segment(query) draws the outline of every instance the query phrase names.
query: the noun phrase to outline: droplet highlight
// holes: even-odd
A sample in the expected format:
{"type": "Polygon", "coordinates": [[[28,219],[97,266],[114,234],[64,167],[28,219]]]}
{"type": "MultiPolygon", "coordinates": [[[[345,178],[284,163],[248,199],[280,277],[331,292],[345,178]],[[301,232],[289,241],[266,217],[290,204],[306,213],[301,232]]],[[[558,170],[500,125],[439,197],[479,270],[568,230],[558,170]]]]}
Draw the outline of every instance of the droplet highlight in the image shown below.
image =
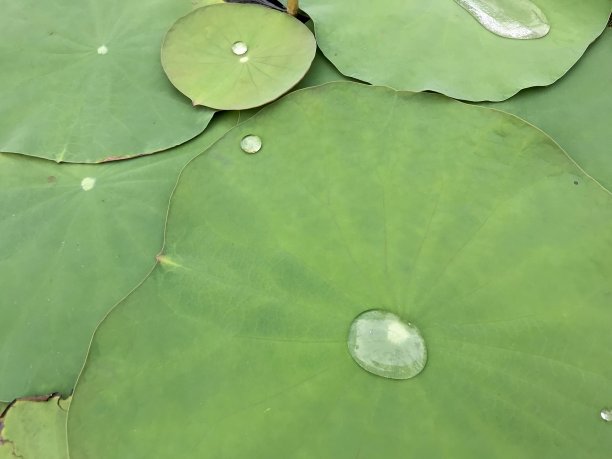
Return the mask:
{"type": "Polygon", "coordinates": [[[358,315],[353,321],[350,327],[348,339],[348,345],[349,353],[359,366],[371,373],[385,378],[396,379],[410,379],[422,372],[427,362],[427,351],[425,341],[418,328],[409,322],[404,322],[398,315],[382,310],[369,310],[358,315]]]}
{"type": "Polygon", "coordinates": [[[259,152],[262,147],[262,143],[261,138],[255,135],[246,135],[241,141],[240,145],[242,150],[247,153],[252,154],[259,152]]]}
{"type": "Polygon", "coordinates": [[[238,41],[239,42],[235,42],[232,46],[232,52],[236,55],[241,56],[247,53],[248,49],[248,47],[244,42],[238,41]]]}
{"type": "Polygon", "coordinates": [[[104,44],[97,49],[97,53],[100,55],[106,55],[108,53],[108,49],[104,44]]]}
{"type": "Polygon", "coordinates": [[[88,191],[94,188],[96,181],[96,179],[92,177],[86,177],[82,179],[81,183],[81,187],[84,191],[88,191]]]}
{"type": "Polygon", "coordinates": [[[493,33],[502,37],[514,39],[535,39],[545,37],[551,31],[548,19],[538,6],[529,0],[455,0],[455,2],[465,9],[484,27],[493,33]]]}
{"type": "Polygon", "coordinates": [[[603,420],[607,422],[612,422],[612,408],[605,408],[601,410],[600,415],[603,420]]]}

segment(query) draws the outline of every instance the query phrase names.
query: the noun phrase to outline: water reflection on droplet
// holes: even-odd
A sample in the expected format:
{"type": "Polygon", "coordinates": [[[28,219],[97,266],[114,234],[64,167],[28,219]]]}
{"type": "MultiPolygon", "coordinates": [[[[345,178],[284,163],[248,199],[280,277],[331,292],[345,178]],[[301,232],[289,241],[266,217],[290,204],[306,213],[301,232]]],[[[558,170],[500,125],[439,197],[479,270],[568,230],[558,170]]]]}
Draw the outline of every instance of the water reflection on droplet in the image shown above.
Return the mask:
{"type": "Polygon", "coordinates": [[[515,39],[534,39],[544,37],[550,30],[550,26],[546,17],[539,7],[529,0],[454,0],[471,14],[486,29],[500,36],[515,39]]]}
{"type": "Polygon", "coordinates": [[[90,177],[85,177],[81,182],[81,187],[84,191],[88,191],[94,188],[94,187],[96,183],[96,178],[90,177]]]}
{"type": "Polygon", "coordinates": [[[236,55],[241,56],[245,54],[248,50],[248,49],[247,45],[243,42],[240,41],[236,42],[232,45],[232,52],[236,55]]]}
{"type": "Polygon", "coordinates": [[[416,325],[403,321],[396,315],[390,312],[381,310],[369,310],[357,316],[351,324],[348,339],[348,346],[350,354],[359,365],[370,373],[390,379],[409,379],[419,374],[425,367],[427,360],[427,351],[424,339],[416,325]]]}
{"type": "Polygon", "coordinates": [[[255,135],[246,135],[241,141],[240,145],[242,150],[247,153],[251,154],[256,153],[261,150],[262,144],[261,138],[255,135]]]}
{"type": "Polygon", "coordinates": [[[612,422],[612,408],[605,408],[601,410],[600,414],[602,419],[607,422],[612,422]]]}

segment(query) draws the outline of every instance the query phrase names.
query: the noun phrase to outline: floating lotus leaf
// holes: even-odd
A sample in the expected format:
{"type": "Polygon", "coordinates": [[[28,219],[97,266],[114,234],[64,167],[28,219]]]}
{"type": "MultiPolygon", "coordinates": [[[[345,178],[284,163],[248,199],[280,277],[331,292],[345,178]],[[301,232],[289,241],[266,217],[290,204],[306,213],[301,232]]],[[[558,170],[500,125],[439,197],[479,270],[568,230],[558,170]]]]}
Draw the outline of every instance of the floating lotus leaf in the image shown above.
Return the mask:
{"type": "Polygon", "coordinates": [[[389,0],[383,3],[367,0],[301,0],[300,5],[315,22],[317,41],[323,52],[343,74],[369,83],[386,85],[399,89],[420,91],[429,90],[440,92],[455,98],[474,101],[506,99],[526,87],[550,85],[563,75],[582,55],[589,44],[599,35],[606,25],[612,9],[612,0],[591,0],[585,3],[572,0],[531,0],[545,15],[550,24],[550,32],[543,38],[532,40],[515,40],[498,36],[483,27],[465,10],[453,0],[389,0]]]}
{"type": "Polygon", "coordinates": [[[612,191],[612,131],[611,127],[612,101],[612,29],[608,28],[601,37],[589,49],[582,60],[556,84],[547,88],[536,88],[527,90],[504,102],[489,106],[518,115],[541,128],[554,138],[586,171],[612,191]]]}
{"type": "Polygon", "coordinates": [[[612,403],[612,346],[610,297],[612,266],[612,196],[581,172],[549,137],[514,116],[464,104],[431,93],[414,94],[351,83],[334,83],[292,93],[233,130],[185,169],[171,202],[164,253],[150,277],[105,319],[97,331],[67,419],[70,457],[327,458],[485,457],[506,458],[604,458],[612,448],[611,427],[600,419],[601,408],[612,403]],[[370,374],[351,359],[347,342],[352,319],[367,309],[385,309],[419,329],[429,353],[424,371],[410,379],[397,381],[370,374]],[[246,135],[259,135],[263,145],[258,154],[244,154],[239,145],[246,135]]]}
{"type": "Polygon", "coordinates": [[[163,154],[104,165],[58,165],[46,160],[6,154],[0,155],[0,178],[3,188],[0,198],[0,274],[3,300],[0,304],[0,400],[9,401],[22,396],[71,391],[83,362],[92,333],[99,322],[112,307],[142,280],[154,265],[156,255],[162,246],[163,226],[168,200],[180,170],[187,162],[237,123],[237,114],[224,114],[204,134],[183,146],[163,154]]]}
{"type": "Polygon", "coordinates": [[[3,64],[0,76],[0,151],[19,153],[67,162],[95,162],[157,152],[187,141],[203,131],[213,114],[210,109],[195,108],[178,93],[167,80],[159,61],[159,51],[164,33],[176,18],[191,11],[190,0],[151,0],[144,3],[136,0],[112,0],[84,1],[62,0],[43,2],[31,0],[0,0],[0,60],[3,64]]]}
{"type": "Polygon", "coordinates": [[[316,52],[316,43],[312,34],[305,25],[288,14],[265,7],[251,4],[222,4],[197,9],[174,24],[166,36],[162,49],[162,64],[171,82],[196,105],[203,105],[219,109],[247,109],[263,105],[276,99],[296,85],[308,71],[316,52]]]}
{"type": "Polygon", "coordinates": [[[0,427],[0,459],[13,459],[17,458],[30,459],[68,459],[66,440],[66,420],[70,399],[63,400],[58,397],[54,397],[46,401],[17,401],[11,407],[3,421],[5,427],[0,427]]]}

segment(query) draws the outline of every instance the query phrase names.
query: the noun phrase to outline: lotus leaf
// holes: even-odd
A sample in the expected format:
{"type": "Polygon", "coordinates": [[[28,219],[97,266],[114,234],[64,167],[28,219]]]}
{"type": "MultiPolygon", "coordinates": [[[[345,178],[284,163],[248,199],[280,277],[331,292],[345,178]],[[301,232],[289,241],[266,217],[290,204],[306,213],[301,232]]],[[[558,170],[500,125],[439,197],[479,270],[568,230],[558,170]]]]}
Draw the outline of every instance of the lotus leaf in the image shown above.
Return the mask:
{"type": "Polygon", "coordinates": [[[176,18],[190,11],[193,4],[188,0],[149,0],[145,6],[138,0],[107,0],[87,1],[57,0],[46,2],[31,0],[0,0],[0,60],[3,64],[0,81],[0,151],[19,153],[61,161],[89,163],[134,156],[161,151],[185,142],[203,131],[213,114],[210,109],[195,108],[178,93],[167,80],[159,60],[159,51],[164,33],[176,18]]]}
{"type": "Polygon", "coordinates": [[[609,330],[612,263],[612,196],[584,174],[548,136],[514,116],[427,93],[409,93],[351,83],[333,83],[292,93],[232,130],[185,169],[170,204],[164,252],[148,279],[106,318],[95,334],[67,421],[71,458],[164,457],[239,458],[403,458],[407,457],[604,458],[612,448],[611,428],[599,418],[601,408],[612,401],[612,335],[609,330]],[[424,371],[412,379],[397,381],[369,374],[350,358],[347,342],[350,324],[357,315],[368,309],[384,309],[417,326],[427,344],[428,360],[424,371]],[[258,135],[264,145],[257,154],[246,155],[239,146],[245,135],[258,135]]]}
{"type": "Polygon", "coordinates": [[[395,88],[419,91],[432,90],[460,99],[475,101],[489,100],[497,101],[506,99],[526,87],[550,85],[562,76],[582,55],[587,47],[604,29],[612,9],[612,0],[593,0],[586,2],[571,0],[532,0],[545,14],[551,25],[550,32],[543,38],[532,40],[515,40],[501,37],[488,31],[457,3],[451,0],[388,0],[383,4],[369,0],[301,0],[300,5],[315,22],[317,41],[323,52],[343,74],[369,83],[387,85],[395,88]]]}
{"type": "Polygon", "coordinates": [[[312,34],[305,25],[288,14],[255,4],[227,4],[222,3],[199,8],[176,22],[167,34],[162,47],[162,64],[170,80],[180,91],[192,100],[194,105],[203,105],[219,109],[241,110],[260,106],[278,98],[298,83],[308,71],[316,52],[316,43],[312,34]]]}
{"type": "Polygon", "coordinates": [[[186,163],[236,124],[239,115],[231,112],[216,120],[206,132],[189,143],[163,154],[102,165],[58,165],[50,161],[9,154],[0,154],[0,182],[4,185],[0,200],[0,271],[4,301],[0,302],[0,320],[3,325],[0,335],[0,400],[10,401],[18,397],[59,392],[67,394],[72,390],[94,329],[107,312],[145,277],[155,263],[155,257],[162,245],[163,227],[168,201],[179,172],[186,163]]]}
{"type": "Polygon", "coordinates": [[[589,49],[583,59],[555,85],[545,88],[535,88],[523,91],[507,101],[489,106],[515,114],[541,128],[554,138],[586,171],[603,184],[608,190],[612,190],[612,134],[610,118],[612,110],[612,29],[608,28],[601,37],[589,49]]]}
{"type": "Polygon", "coordinates": [[[70,403],[70,399],[63,400],[58,397],[53,397],[46,401],[16,401],[11,407],[3,421],[4,427],[0,427],[0,459],[68,459],[66,440],[66,421],[67,413],[70,403]]]}
{"type": "MultiPolygon", "coordinates": [[[[317,49],[317,51],[311,66],[307,73],[294,89],[301,89],[337,81],[351,81],[351,79],[346,77],[340,73],[330,61],[325,57],[321,51],[317,49]]],[[[314,32],[314,24],[309,20],[306,24],[309,29],[314,32]]]]}

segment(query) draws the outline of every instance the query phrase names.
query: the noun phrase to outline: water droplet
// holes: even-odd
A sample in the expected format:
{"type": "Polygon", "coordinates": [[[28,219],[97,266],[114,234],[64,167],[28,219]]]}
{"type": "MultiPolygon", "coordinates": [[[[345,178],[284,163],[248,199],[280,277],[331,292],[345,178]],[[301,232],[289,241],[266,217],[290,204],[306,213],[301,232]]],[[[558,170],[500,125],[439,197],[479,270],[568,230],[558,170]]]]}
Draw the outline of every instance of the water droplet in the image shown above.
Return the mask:
{"type": "Polygon", "coordinates": [[[486,29],[500,36],[515,39],[535,39],[543,37],[549,33],[550,26],[546,17],[539,7],[529,0],[454,0],[471,14],[486,29]]]}
{"type": "Polygon", "coordinates": [[[249,57],[248,56],[244,56],[239,59],[240,63],[245,63],[249,61],[249,57]]]}
{"type": "Polygon", "coordinates": [[[248,49],[247,45],[243,42],[240,41],[236,42],[232,45],[232,52],[236,55],[241,56],[247,53],[248,49]]]}
{"type": "Polygon", "coordinates": [[[246,135],[241,141],[240,145],[242,150],[247,153],[252,154],[259,152],[262,146],[261,138],[255,135],[246,135]]]}
{"type": "Polygon", "coordinates": [[[392,379],[409,379],[419,374],[425,367],[427,360],[427,351],[424,339],[417,327],[410,323],[402,321],[398,316],[390,312],[381,310],[369,310],[358,315],[351,324],[348,340],[349,351],[354,360],[364,369],[376,375],[392,379]]]}
{"type": "Polygon", "coordinates": [[[612,408],[605,408],[601,410],[600,414],[602,419],[607,422],[612,422],[612,408]]]}
{"type": "Polygon", "coordinates": [[[84,191],[88,191],[94,188],[96,181],[96,179],[92,177],[85,177],[81,182],[81,187],[84,191]]]}
{"type": "Polygon", "coordinates": [[[106,55],[108,53],[108,49],[104,44],[97,49],[97,53],[100,55],[106,55]]]}

